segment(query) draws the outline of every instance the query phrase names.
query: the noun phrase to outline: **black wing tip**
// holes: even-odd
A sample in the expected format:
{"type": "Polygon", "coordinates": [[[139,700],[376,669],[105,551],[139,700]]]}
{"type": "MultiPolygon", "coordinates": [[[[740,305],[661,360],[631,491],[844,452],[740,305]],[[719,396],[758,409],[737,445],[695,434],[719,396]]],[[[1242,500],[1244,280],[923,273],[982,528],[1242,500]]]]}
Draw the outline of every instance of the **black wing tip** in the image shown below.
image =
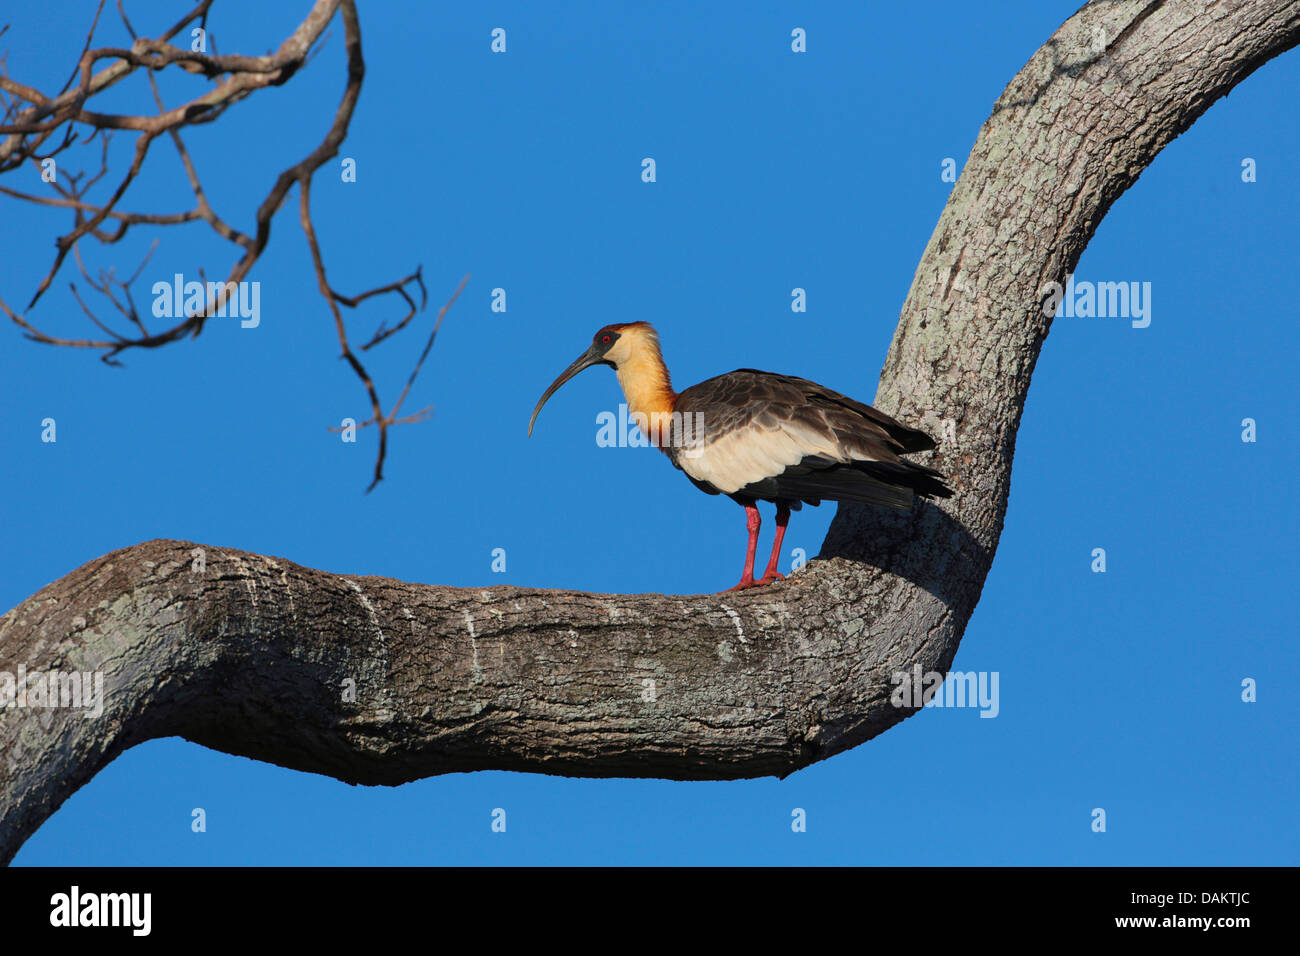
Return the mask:
{"type": "Polygon", "coordinates": [[[903,450],[909,453],[935,450],[938,446],[934,439],[924,432],[908,428],[906,435],[898,437],[903,446],[903,450]]]}
{"type": "Polygon", "coordinates": [[[947,499],[953,497],[954,491],[944,483],[941,475],[933,478],[927,477],[924,481],[923,486],[914,486],[914,491],[920,496],[926,498],[938,498],[947,499]]]}
{"type": "Polygon", "coordinates": [[[858,461],[853,463],[855,469],[885,483],[905,488],[924,498],[951,498],[955,492],[945,484],[944,476],[935,470],[913,462],[904,460],[894,463],[870,461],[858,461]]]}

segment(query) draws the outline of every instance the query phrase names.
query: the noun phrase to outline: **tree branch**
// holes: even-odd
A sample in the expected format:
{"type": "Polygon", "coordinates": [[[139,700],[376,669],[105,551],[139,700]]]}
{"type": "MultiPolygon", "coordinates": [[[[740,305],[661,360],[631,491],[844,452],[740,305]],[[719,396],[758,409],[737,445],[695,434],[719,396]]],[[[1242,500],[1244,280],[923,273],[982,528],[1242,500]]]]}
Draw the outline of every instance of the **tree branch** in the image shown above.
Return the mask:
{"type": "Polygon", "coordinates": [[[1196,4],[1105,1],[1088,4],[1058,30],[1010,83],[982,130],[921,260],[881,377],[876,404],[942,438],[933,463],[951,477],[957,496],[899,517],[841,505],[818,560],[781,584],[726,596],[603,595],[511,588],[457,589],[316,572],[279,559],[208,547],[199,573],[192,544],[158,540],[112,553],[68,574],[0,618],[0,659],[9,670],[101,670],[109,693],[103,717],[93,721],[70,709],[1,712],[0,857],[7,859],[65,798],[124,749],[147,739],[176,734],[217,749],[360,783],[392,784],[453,770],[508,769],[591,776],[651,776],[693,780],[786,774],[863,742],[912,713],[890,705],[894,674],[918,664],[926,671],[946,671],[984,584],[1005,515],[1015,437],[1035,361],[1052,322],[1042,307],[1046,283],[1064,280],[1111,204],[1169,141],[1265,61],[1300,42],[1300,4],[1289,0],[1222,0],[1209,15],[1196,4]]]}
{"type": "MultiPolygon", "coordinates": [[[[383,413],[376,386],[349,343],[337,303],[354,308],[367,299],[382,295],[399,296],[409,310],[392,330],[383,325],[361,349],[368,350],[405,328],[416,317],[417,305],[406,287],[414,282],[421,289],[420,312],[427,298],[421,272],[349,297],[329,287],[308,201],[313,176],[336,155],[349,130],[366,71],[355,0],[316,0],[304,19],[271,56],[216,55],[179,48],[167,41],[194,21],[205,27],[214,0],[205,0],[157,40],[138,36],[119,0],[118,12],[133,41],[131,47],[91,47],[104,3],[100,0],[76,70],[59,96],[51,97],[6,75],[0,59],[0,92],[12,96],[0,122],[0,174],[18,169],[28,160],[36,166],[76,142],[75,123],[89,125],[94,131],[82,145],[101,137],[100,172],[83,182],[83,174],[65,172],[66,187],[55,177],[48,183],[61,199],[0,186],[0,194],[33,204],[73,210],[73,230],[57,238],[54,260],[21,314],[0,298],[0,310],[32,340],[46,345],[98,349],[104,362],[119,366],[118,354],[134,348],[159,348],[199,335],[214,314],[224,315],[230,289],[247,278],[269,243],[272,221],[296,183],[300,191],[300,219],[311,249],[321,291],[333,316],[342,354],[364,387],[379,437],[372,489],[382,478],[390,426],[422,420],[425,414],[399,417],[401,399],[387,415],[383,413]],[[326,28],[336,15],[342,21],[346,54],[344,91],[332,121],[321,142],[301,160],[278,175],[257,211],[253,236],[234,228],[213,209],[180,130],[215,120],[230,106],[265,88],[282,85],[298,73],[324,41],[326,28]],[[111,291],[116,284],[130,304],[130,285],[91,282],[80,257],[80,242],[88,236],[105,245],[119,242],[133,226],[175,226],[201,219],[215,232],[240,250],[224,283],[207,285],[203,309],[176,316],[172,327],[149,334],[133,304],[124,309],[111,291]],[[113,329],[71,288],[80,310],[107,337],[99,339],[66,338],[45,333],[28,315],[50,287],[71,251],[92,289],[101,295],[132,325],[125,334],[113,329]],[[172,140],[196,201],[193,209],[171,213],[126,212],[117,208],[136,181],[151,147],[165,133],[172,140]],[[88,111],[84,103],[138,69],[147,78],[157,114],[127,116],[88,111]],[[103,204],[85,201],[91,188],[108,173],[109,138],[113,129],[138,132],[132,165],[103,204]],[[158,73],[170,66],[220,81],[206,93],[168,110],[158,85],[158,73]],[[62,144],[44,155],[37,151],[63,125],[67,130],[62,144]],[[106,58],[114,65],[95,75],[94,65],[106,58]]],[[[408,380],[407,389],[423,363],[422,356],[408,380]]]]}

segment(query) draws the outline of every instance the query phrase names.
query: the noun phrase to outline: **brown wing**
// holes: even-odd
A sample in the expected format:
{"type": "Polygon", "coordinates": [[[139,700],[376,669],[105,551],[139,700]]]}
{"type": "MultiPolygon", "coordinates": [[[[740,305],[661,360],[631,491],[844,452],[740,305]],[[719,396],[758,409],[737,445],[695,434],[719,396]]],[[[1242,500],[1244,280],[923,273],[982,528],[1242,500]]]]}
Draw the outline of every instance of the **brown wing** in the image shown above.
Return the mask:
{"type": "Polygon", "coordinates": [[[935,441],[925,432],[905,426],[889,416],[871,406],[841,394],[812,381],[797,377],[779,375],[775,377],[798,386],[812,403],[828,407],[837,407],[855,414],[860,420],[875,425],[886,433],[898,445],[901,452],[918,452],[936,449],[935,441]]]}
{"type": "Polygon", "coordinates": [[[676,441],[672,460],[700,486],[735,495],[776,500],[856,500],[907,508],[913,493],[950,495],[936,472],[900,458],[900,453],[932,449],[935,443],[923,432],[904,426],[876,409],[806,379],[743,368],[706,381],[681,393],[674,408],[693,442],[676,441]]]}

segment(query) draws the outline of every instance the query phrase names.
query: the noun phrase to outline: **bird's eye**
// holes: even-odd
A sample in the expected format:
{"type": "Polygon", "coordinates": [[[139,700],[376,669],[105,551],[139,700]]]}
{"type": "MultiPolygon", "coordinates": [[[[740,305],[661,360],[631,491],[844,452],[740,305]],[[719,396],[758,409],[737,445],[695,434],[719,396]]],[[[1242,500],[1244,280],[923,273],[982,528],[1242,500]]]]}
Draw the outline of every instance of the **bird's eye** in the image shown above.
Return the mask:
{"type": "Polygon", "coordinates": [[[604,344],[609,344],[611,341],[611,336],[608,334],[606,334],[601,337],[601,342],[604,344]]]}

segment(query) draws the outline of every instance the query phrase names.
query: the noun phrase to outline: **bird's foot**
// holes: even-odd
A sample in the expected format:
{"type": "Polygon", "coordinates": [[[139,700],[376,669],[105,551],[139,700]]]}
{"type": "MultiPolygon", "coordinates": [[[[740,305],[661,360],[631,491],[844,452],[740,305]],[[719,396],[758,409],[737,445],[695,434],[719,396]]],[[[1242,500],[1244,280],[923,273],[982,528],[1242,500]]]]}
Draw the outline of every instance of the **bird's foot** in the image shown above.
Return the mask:
{"type": "Polygon", "coordinates": [[[737,585],[718,593],[727,593],[767,585],[779,580],[783,580],[784,576],[778,572],[774,571],[766,572],[762,578],[758,579],[751,578],[752,576],[743,578],[737,585]]]}

